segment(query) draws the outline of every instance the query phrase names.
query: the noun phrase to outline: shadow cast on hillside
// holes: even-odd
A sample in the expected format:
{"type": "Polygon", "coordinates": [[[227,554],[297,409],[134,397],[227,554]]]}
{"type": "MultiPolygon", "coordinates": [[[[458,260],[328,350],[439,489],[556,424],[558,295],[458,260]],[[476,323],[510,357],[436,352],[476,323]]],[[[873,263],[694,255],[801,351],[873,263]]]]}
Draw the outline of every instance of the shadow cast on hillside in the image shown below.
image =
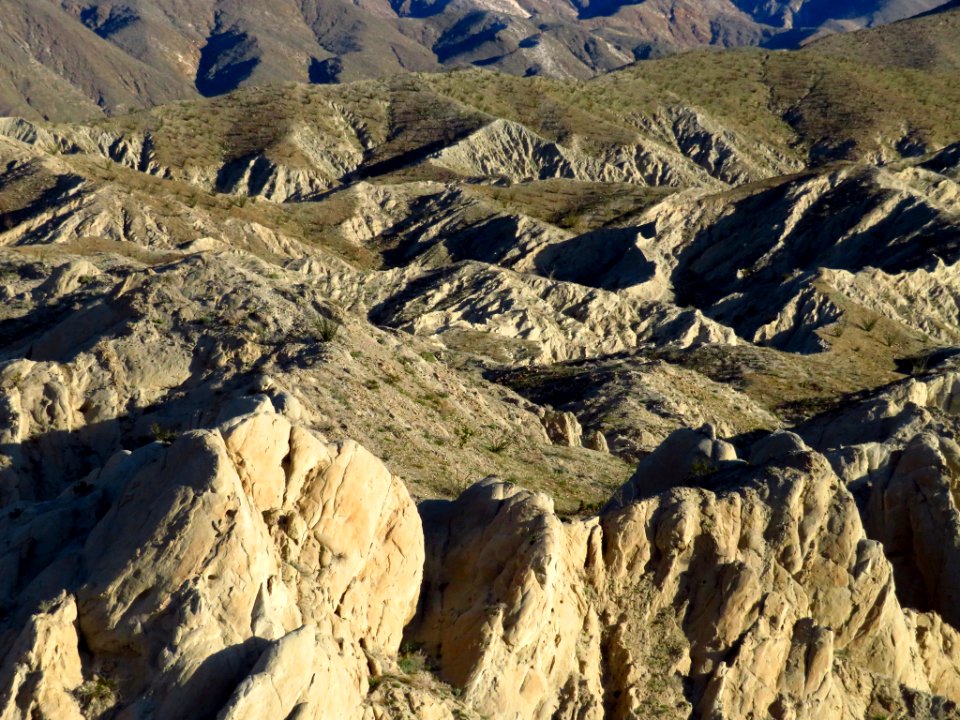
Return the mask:
{"type": "Polygon", "coordinates": [[[637,230],[633,228],[618,229],[604,229],[591,232],[549,246],[536,255],[534,262],[538,272],[553,279],[611,291],[624,289],[638,285],[654,278],[656,265],[647,259],[637,245],[637,230]]]}
{"type": "Polygon", "coordinates": [[[740,337],[752,337],[758,328],[774,319],[802,282],[809,283],[821,267],[855,273],[870,266],[891,274],[927,267],[938,258],[949,264],[960,260],[960,227],[933,207],[909,196],[890,206],[893,192],[880,186],[870,172],[845,179],[815,199],[799,219],[795,219],[797,185],[785,183],[760,192],[736,203],[732,212],[696,235],[681,255],[672,277],[678,304],[695,307],[714,319],[732,327],[740,337]],[[737,296],[741,300],[721,308],[715,307],[723,298],[737,296]],[[863,218],[875,218],[873,224],[863,229],[863,218]]]}

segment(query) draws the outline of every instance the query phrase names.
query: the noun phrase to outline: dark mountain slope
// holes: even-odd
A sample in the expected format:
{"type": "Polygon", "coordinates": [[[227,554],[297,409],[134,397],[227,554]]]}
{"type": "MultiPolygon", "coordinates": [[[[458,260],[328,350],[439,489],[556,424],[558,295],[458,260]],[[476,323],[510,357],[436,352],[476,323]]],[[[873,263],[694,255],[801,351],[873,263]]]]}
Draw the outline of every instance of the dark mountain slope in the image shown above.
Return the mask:
{"type": "Polygon", "coordinates": [[[0,113],[70,119],[151,106],[178,99],[219,94],[238,88],[286,82],[336,82],[471,65],[497,68],[513,74],[584,78],[645,58],[708,45],[727,47],[749,45],[793,46],[814,35],[860,28],[903,18],[938,6],[935,0],[867,0],[841,4],[814,1],[785,3],[720,0],[649,0],[638,3],[609,0],[457,0],[446,2],[407,2],[380,0],[278,0],[268,3],[233,0],[58,0],[0,0],[4,22],[0,29],[0,113]]]}

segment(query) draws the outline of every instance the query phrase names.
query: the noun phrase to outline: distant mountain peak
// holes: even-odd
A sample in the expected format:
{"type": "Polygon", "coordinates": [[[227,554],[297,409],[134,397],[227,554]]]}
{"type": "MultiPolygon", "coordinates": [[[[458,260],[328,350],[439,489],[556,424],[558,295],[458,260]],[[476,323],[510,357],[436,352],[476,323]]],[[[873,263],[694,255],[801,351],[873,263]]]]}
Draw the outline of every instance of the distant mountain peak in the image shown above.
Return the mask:
{"type": "Polygon", "coordinates": [[[788,48],[824,34],[872,26],[958,5],[955,0],[944,5],[936,0],[854,0],[842,3],[823,0],[467,0],[281,0],[244,3],[208,0],[129,0],[121,5],[108,0],[5,0],[0,37],[0,114],[61,119],[82,119],[182,99],[223,94],[237,88],[288,82],[337,82],[475,65],[518,75],[585,78],[643,59],[706,45],[726,47],[748,45],[788,48]]]}

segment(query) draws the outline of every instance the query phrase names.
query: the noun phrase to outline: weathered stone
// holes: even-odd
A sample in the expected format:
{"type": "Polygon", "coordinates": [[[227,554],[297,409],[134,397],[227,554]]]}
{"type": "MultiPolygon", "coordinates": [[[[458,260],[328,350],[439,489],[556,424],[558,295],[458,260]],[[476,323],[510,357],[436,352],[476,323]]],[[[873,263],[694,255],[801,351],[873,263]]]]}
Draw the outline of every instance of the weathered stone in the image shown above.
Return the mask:
{"type": "MultiPolygon", "coordinates": [[[[767,717],[771,707],[791,718],[862,718],[886,687],[901,686],[956,699],[956,671],[946,633],[904,611],[896,599],[892,569],[878,544],[866,538],[855,503],[823,457],[778,438],[767,445],[765,466],[755,469],[735,464],[737,481],[721,492],[681,487],[636,501],[592,520],[561,524],[547,499],[492,480],[473,487],[454,503],[425,503],[421,508],[427,533],[427,570],[421,610],[410,632],[440,664],[441,672],[480,712],[510,718],[618,717],[672,707],[682,717],[767,717]],[[777,445],[786,451],[779,459],[771,454],[777,445]]],[[[708,429],[698,437],[712,443],[708,429]]]]}
{"type": "Polygon", "coordinates": [[[609,446],[605,436],[599,429],[584,435],[583,446],[587,448],[600,452],[607,453],[609,452],[609,446]]]}
{"type": "Polygon", "coordinates": [[[32,615],[18,636],[6,649],[0,663],[0,719],[5,720],[83,720],[80,703],[74,693],[84,683],[76,628],[77,608],[73,597],[63,595],[51,602],[51,609],[32,615]]]}
{"type": "Polygon", "coordinates": [[[582,428],[573,413],[551,410],[547,410],[542,419],[544,427],[551,442],[556,445],[567,447],[579,447],[581,444],[582,428]]]}

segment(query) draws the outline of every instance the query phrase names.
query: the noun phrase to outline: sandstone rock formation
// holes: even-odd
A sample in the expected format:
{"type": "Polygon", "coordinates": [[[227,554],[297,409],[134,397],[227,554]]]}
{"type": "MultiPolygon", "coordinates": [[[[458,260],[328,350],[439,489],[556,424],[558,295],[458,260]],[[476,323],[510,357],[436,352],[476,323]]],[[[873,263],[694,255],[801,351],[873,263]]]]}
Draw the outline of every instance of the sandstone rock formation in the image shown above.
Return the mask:
{"type": "Polygon", "coordinates": [[[596,430],[584,436],[583,445],[588,448],[603,453],[609,452],[609,445],[603,433],[598,430],[596,430]]]}
{"type": "MultiPolygon", "coordinates": [[[[923,497],[898,487],[937,479],[959,455],[954,445],[931,434],[911,443],[890,479],[862,510],[827,461],[792,433],[771,434],[752,444],[747,464],[709,428],[676,434],[636,472],[639,479],[661,472],[662,487],[645,486],[631,503],[620,492],[602,516],[563,522],[549,498],[492,478],[475,485],[455,501],[425,501],[418,512],[400,482],[356,444],[333,447],[279,415],[265,397],[252,397],[220,425],[119,455],[55,500],[18,506],[4,518],[4,573],[16,608],[3,663],[3,717],[86,717],[105,708],[173,718],[196,712],[224,717],[453,717],[452,711],[510,718],[625,717],[639,712],[670,717],[765,717],[772,709],[791,717],[862,717],[882,712],[920,717],[954,717],[960,693],[960,667],[949,576],[939,571],[916,586],[910,573],[949,565],[949,545],[917,536],[918,529],[952,528],[949,519],[927,524],[897,510],[874,510],[875,503],[923,497]],[[393,685],[391,665],[404,637],[417,645],[461,698],[437,684],[393,685]],[[682,468],[702,457],[718,465],[692,481],[682,468]],[[83,506],[89,515],[71,526],[60,521],[83,506]],[[890,520],[915,524],[904,532],[890,520]],[[860,512],[876,527],[865,531],[860,512]]],[[[949,491],[941,512],[958,516],[949,491]]]]}
{"type": "Polygon", "coordinates": [[[718,489],[679,487],[608,512],[598,518],[564,524],[554,513],[549,499],[494,480],[477,485],[453,503],[427,503],[422,509],[427,536],[427,569],[420,611],[410,634],[438,659],[441,676],[465,689],[465,697],[484,713],[511,718],[664,716],[669,717],[815,717],[860,718],[881,711],[919,717],[954,717],[958,668],[952,660],[938,666],[952,646],[953,629],[940,627],[938,616],[905,611],[895,592],[894,572],[880,544],[867,538],[853,499],[822,456],[796,447],[755,467],[738,467],[717,473],[711,484],[718,489]],[[934,665],[924,660],[924,647],[939,647],[934,665]]]}
{"type": "Polygon", "coordinates": [[[621,508],[643,498],[657,495],[677,485],[695,485],[707,479],[726,466],[738,462],[736,447],[717,438],[715,429],[708,424],[697,430],[683,429],[675,431],[652,453],[641,461],[631,479],[617,491],[606,507],[610,509],[621,508]]]}
{"type": "Polygon", "coordinates": [[[3,718],[30,717],[79,719],[84,717],[79,703],[74,694],[84,684],[76,630],[77,608],[74,598],[63,595],[50,602],[50,610],[30,617],[20,634],[7,648],[0,672],[4,685],[0,694],[3,718]]]}
{"type": "Polygon", "coordinates": [[[420,520],[405,487],[377,460],[355,443],[334,447],[277,415],[267,399],[252,399],[250,413],[230,419],[216,429],[187,432],[167,446],[156,443],[116,457],[56,500],[31,505],[5,516],[3,531],[7,599],[16,603],[8,638],[19,620],[27,623],[5,655],[3,717],[82,717],[77,701],[99,688],[109,688],[114,709],[162,718],[217,715],[231,718],[288,716],[295,708],[306,717],[362,717],[370,673],[366,654],[394,655],[416,604],[424,558],[420,520]],[[92,514],[71,527],[57,519],[82,510],[92,514]],[[59,543],[47,533],[51,524],[72,541],[59,543]],[[94,685],[85,695],[84,680],[94,685]]]}
{"type": "MultiPolygon", "coordinates": [[[[170,432],[137,449],[111,450],[126,431],[106,424],[118,395],[135,386],[149,403],[161,379],[133,365],[108,395],[63,337],[42,332],[25,344],[38,359],[7,360],[3,367],[7,444],[3,525],[4,606],[12,609],[4,632],[3,711],[7,717],[91,717],[114,711],[173,718],[192,712],[221,717],[455,717],[625,717],[635,712],[673,717],[765,717],[772,707],[784,717],[862,717],[882,713],[951,718],[960,690],[952,563],[958,516],[950,479],[960,454],[950,436],[959,382],[950,370],[900,383],[793,433],[773,433],[738,449],[710,427],[677,431],[644,461],[599,517],[563,521],[549,498],[491,478],[469,489],[455,502],[425,501],[418,512],[403,485],[377,459],[351,441],[334,447],[297,422],[317,412],[266,378],[259,382],[270,395],[220,400],[211,424],[170,432]],[[438,669],[439,681],[408,665],[410,656],[438,669]],[[92,467],[78,461],[80,447],[95,455],[92,467]],[[68,458],[55,473],[43,458],[68,458]],[[81,431],[71,443],[57,434],[81,431]],[[107,426],[93,433],[95,417],[107,426]]],[[[83,292],[105,280],[94,266],[76,260],[33,282],[25,295],[40,301],[83,292]]],[[[82,338],[137,312],[139,291],[156,304],[171,296],[124,281],[125,304],[82,310],[72,336],[82,338]]],[[[223,369],[254,349],[223,337],[208,362],[223,369]]],[[[189,378],[189,363],[173,353],[152,371],[189,378]]],[[[99,356],[138,359],[131,345],[100,341],[99,356]]],[[[556,419],[579,442],[582,435],[568,414],[556,419]]],[[[182,267],[205,278],[202,262],[195,257],[182,267]]]]}
{"type": "Polygon", "coordinates": [[[550,441],[555,444],[570,447],[576,447],[581,445],[583,430],[575,416],[569,412],[559,412],[552,410],[547,410],[542,419],[543,424],[550,441]]]}

